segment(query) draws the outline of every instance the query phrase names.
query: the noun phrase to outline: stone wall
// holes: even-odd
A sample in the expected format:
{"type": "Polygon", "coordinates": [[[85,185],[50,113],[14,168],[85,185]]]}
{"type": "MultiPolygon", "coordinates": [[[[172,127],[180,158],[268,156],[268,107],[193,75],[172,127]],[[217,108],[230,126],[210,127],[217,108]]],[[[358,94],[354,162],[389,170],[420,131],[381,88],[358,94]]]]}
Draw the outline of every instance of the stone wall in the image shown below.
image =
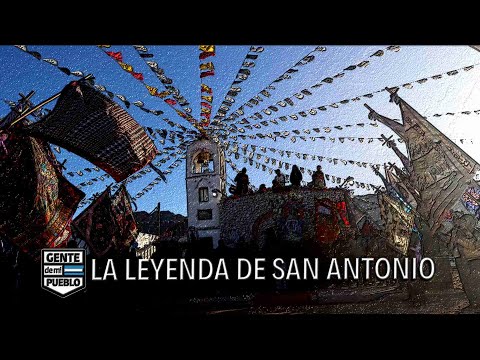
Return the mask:
{"type": "Polygon", "coordinates": [[[321,234],[323,228],[318,225],[321,221],[320,207],[321,203],[325,204],[336,209],[336,204],[345,202],[346,208],[344,215],[353,226],[346,226],[340,215],[340,210],[334,210],[338,226],[334,227],[339,231],[337,242],[348,238],[353,239],[355,235],[354,221],[350,206],[350,200],[349,191],[345,189],[318,189],[302,187],[279,193],[269,191],[265,193],[257,193],[237,198],[231,197],[222,199],[220,206],[220,215],[221,237],[227,246],[234,247],[240,243],[254,244],[260,248],[265,247],[266,234],[273,229],[278,237],[287,241],[300,243],[307,241],[314,241],[327,243],[334,242],[328,234],[321,234]]]}

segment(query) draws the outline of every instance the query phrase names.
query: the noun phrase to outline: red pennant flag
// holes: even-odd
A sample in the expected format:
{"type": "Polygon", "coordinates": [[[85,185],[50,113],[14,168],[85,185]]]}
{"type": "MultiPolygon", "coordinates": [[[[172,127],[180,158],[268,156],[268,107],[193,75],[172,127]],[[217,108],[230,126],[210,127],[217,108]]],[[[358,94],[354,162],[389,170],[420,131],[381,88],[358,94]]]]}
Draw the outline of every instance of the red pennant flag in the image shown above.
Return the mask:
{"type": "Polygon", "coordinates": [[[211,113],[207,113],[203,112],[202,111],[201,116],[206,118],[209,119],[210,119],[211,113]]]}
{"type": "Polygon", "coordinates": [[[136,78],[138,80],[143,81],[144,79],[143,75],[144,74],[140,73],[133,72],[132,74],[134,78],[136,78]]]}
{"type": "Polygon", "coordinates": [[[212,109],[212,105],[206,102],[201,102],[201,105],[209,109],[212,109]]]}
{"type": "Polygon", "coordinates": [[[105,53],[117,61],[123,62],[123,57],[121,52],[116,52],[108,51],[105,53]]]}
{"type": "Polygon", "coordinates": [[[202,60],[211,56],[215,56],[215,52],[202,52],[201,54],[200,52],[199,59],[202,60]]]}
{"type": "Polygon", "coordinates": [[[164,101],[170,105],[176,105],[177,102],[173,99],[165,99],[164,101]]]}
{"type": "Polygon", "coordinates": [[[205,71],[204,73],[203,71],[200,75],[200,78],[209,77],[207,76],[212,76],[214,75],[214,71],[205,71]]]}

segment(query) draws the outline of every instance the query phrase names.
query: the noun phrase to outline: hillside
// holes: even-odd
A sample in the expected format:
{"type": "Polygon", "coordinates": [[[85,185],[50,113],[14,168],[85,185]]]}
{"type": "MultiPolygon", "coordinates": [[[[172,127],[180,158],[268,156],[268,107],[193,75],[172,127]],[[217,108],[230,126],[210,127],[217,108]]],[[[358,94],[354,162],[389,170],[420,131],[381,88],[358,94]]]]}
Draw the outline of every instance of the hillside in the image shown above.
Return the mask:
{"type": "MultiPolygon", "coordinates": [[[[170,211],[160,211],[160,233],[165,236],[185,236],[187,233],[187,218],[184,216],[179,214],[175,214],[170,211]]],[[[149,213],[145,211],[133,212],[140,231],[145,233],[158,234],[158,213],[156,212],[149,213]]]]}

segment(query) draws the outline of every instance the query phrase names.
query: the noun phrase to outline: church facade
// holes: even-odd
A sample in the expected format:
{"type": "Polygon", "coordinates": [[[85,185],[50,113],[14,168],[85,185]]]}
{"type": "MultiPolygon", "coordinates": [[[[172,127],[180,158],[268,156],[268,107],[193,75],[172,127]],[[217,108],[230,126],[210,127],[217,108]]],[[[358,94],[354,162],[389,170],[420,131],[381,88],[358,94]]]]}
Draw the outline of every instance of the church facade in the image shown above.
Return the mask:
{"type": "Polygon", "coordinates": [[[190,230],[194,229],[199,242],[205,247],[217,248],[220,242],[229,247],[234,247],[244,245],[264,248],[268,234],[274,233],[277,240],[298,243],[309,241],[330,246],[343,238],[346,242],[353,239],[355,234],[355,223],[350,207],[350,193],[348,189],[342,188],[323,189],[307,187],[287,188],[280,192],[251,193],[239,197],[226,195],[226,164],[224,152],[219,145],[205,136],[190,144],[187,150],[187,159],[186,174],[188,225],[190,230]]]}

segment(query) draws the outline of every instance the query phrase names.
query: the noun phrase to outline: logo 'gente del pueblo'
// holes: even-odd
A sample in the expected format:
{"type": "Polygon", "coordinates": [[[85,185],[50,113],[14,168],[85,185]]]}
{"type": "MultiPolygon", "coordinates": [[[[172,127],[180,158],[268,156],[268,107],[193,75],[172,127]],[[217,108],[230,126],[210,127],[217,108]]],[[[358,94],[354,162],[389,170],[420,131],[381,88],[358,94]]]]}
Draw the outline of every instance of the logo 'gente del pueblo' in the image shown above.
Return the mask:
{"type": "Polygon", "coordinates": [[[42,249],[42,288],[55,294],[61,297],[66,297],[85,288],[85,250],[81,249],[42,249]]]}

